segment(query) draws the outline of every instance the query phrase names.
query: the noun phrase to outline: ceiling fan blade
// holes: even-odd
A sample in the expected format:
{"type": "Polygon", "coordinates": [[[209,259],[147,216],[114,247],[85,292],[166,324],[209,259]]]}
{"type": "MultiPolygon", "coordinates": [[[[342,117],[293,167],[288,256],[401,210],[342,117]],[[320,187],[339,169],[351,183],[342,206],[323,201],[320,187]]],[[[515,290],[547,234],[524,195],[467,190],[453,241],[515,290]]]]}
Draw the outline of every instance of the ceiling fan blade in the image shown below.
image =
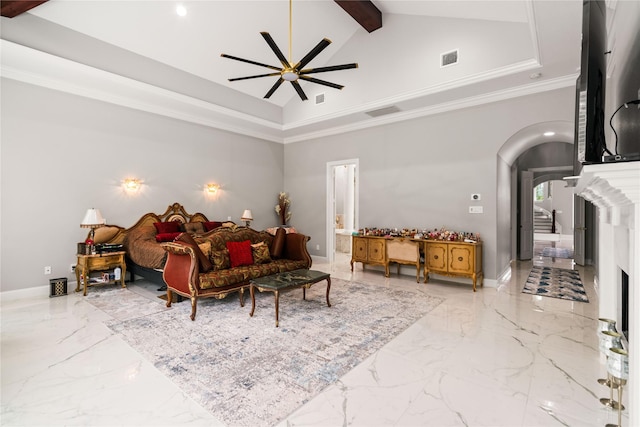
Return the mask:
{"type": "Polygon", "coordinates": [[[312,77],[301,75],[299,78],[306,81],[319,84],[337,89],[343,89],[344,87],[345,86],[341,85],[314,78],[312,77]]]}
{"type": "Polygon", "coordinates": [[[270,98],[270,97],[278,88],[284,81],[284,79],[283,78],[279,78],[269,91],[267,93],[264,97],[266,99],[270,98]]]}
{"type": "Polygon", "coordinates": [[[302,100],[304,101],[308,99],[306,95],[302,89],[297,81],[291,81],[291,83],[294,88],[302,100]]]}
{"type": "Polygon", "coordinates": [[[325,38],[322,40],[293,67],[295,69],[299,69],[304,67],[328,46],[331,42],[331,40],[325,38]]]}
{"type": "Polygon", "coordinates": [[[283,70],[282,69],[274,66],[257,62],[225,54],[221,54],[221,58],[222,57],[239,61],[268,68],[279,71],[283,70]]]}
{"type": "Polygon", "coordinates": [[[352,64],[347,64],[332,66],[305,69],[298,72],[299,75],[324,72],[343,70],[349,69],[358,68],[358,63],[350,63],[352,64]]]}
{"type": "Polygon", "coordinates": [[[290,66],[290,65],[286,58],[278,47],[273,39],[268,32],[262,32],[259,34],[261,34],[267,43],[285,68],[291,67],[290,66]]]}
{"type": "Polygon", "coordinates": [[[244,77],[233,78],[227,79],[230,81],[237,81],[251,79],[264,77],[277,76],[281,75],[280,71],[275,73],[269,73],[265,74],[248,76],[244,77]]]}

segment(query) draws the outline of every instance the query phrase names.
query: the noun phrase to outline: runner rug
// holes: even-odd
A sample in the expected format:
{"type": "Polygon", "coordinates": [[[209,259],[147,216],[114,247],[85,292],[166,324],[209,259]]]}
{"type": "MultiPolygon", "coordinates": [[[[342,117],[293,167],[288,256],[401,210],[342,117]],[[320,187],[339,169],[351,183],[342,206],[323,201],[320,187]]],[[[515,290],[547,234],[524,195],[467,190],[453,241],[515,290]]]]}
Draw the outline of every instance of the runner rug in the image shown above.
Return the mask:
{"type": "Polygon", "coordinates": [[[537,266],[534,266],[531,271],[524,286],[523,293],[538,295],[576,301],[585,302],[589,301],[578,271],[574,270],[537,266]]]}
{"type": "Polygon", "coordinates": [[[189,320],[190,304],[188,300],[165,308],[162,300],[153,301],[125,289],[92,292],[86,300],[114,317],[106,325],[141,354],[192,398],[229,426],[272,426],[345,374],[441,303],[443,299],[425,295],[417,290],[401,290],[383,285],[375,285],[332,279],[330,298],[332,306],[328,307],[325,300],[326,282],[319,282],[307,290],[307,299],[302,301],[302,290],[298,289],[283,293],[280,297],[280,328],[275,327],[274,297],[272,293],[256,293],[256,310],[253,317],[248,316],[252,305],[249,297],[242,308],[235,294],[219,301],[213,298],[199,300],[196,321],[189,320]]]}
{"type": "Polygon", "coordinates": [[[542,256],[547,257],[562,258],[569,259],[573,258],[573,250],[566,248],[544,247],[542,251],[542,256]]]}

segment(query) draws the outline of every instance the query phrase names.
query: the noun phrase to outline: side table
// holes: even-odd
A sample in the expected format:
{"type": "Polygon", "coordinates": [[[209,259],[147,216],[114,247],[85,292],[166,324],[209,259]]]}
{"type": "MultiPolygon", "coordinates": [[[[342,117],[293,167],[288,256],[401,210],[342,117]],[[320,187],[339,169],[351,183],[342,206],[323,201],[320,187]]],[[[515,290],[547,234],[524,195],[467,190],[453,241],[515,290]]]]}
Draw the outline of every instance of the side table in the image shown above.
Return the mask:
{"type": "Polygon", "coordinates": [[[114,252],[88,255],[82,254],[77,255],[76,275],[77,283],[76,292],[80,292],[81,279],[81,275],[84,289],[84,296],[87,296],[87,287],[90,286],[89,281],[89,276],[92,271],[100,271],[111,270],[117,267],[121,267],[121,276],[119,280],[110,280],[100,284],[113,284],[121,281],[122,288],[126,288],[125,280],[126,270],[125,255],[125,251],[114,252]]]}

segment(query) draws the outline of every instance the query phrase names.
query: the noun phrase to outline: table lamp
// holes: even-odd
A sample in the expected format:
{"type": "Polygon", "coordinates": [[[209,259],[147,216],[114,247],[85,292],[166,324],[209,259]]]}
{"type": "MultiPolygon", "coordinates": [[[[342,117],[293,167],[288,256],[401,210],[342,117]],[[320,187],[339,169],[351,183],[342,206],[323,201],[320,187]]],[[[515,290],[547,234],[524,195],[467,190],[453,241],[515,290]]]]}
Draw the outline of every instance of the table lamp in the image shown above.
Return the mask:
{"type": "Polygon", "coordinates": [[[90,228],[90,234],[85,243],[93,245],[94,241],[95,232],[95,228],[101,227],[105,225],[105,221],[101,214],[99,210],[94,208],[87,209],[87,211],[80,225],[83,228],[90,228]]]}
{"type": "Polygon", "coordinates": [[[250,223],[253,219],[251,210],[247,209],[245,209],[241,217],[241,221],[245,221],[246,227],[249,227],[250,223]]]}

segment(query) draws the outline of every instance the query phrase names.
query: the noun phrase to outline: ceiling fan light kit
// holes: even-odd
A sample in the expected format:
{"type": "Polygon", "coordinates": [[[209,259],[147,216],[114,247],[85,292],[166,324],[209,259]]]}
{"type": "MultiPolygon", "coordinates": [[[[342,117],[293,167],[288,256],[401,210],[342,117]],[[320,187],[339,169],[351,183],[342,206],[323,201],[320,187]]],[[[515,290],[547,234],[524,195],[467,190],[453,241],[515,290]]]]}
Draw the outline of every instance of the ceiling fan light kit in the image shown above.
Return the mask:
{"type": "Polygon", "coordinates": [[[292,30],[292,0],[289,1],[289,60],[285,57],[268,32],[262,32],[260,33],[281,63],[282,67],[278,67],[221,53],[222,57],[275,70],[271,73],[232,78],[228,81],[237,81],[265,77],[279,76],[278,80],[265,95],[264,98],[268,99],[279,87],[285,81],[289,81],[303,101],[308,99],[297,80],[302,80],[326,86],[337,89],[342,89],[344,86],[309,76],[310,74],[358,68],[358,64],[354,63],[306,69],[304,67],[326,48],[331,42],[331,40],[324,38],[295,65],[291,60],[292,30]]]}

